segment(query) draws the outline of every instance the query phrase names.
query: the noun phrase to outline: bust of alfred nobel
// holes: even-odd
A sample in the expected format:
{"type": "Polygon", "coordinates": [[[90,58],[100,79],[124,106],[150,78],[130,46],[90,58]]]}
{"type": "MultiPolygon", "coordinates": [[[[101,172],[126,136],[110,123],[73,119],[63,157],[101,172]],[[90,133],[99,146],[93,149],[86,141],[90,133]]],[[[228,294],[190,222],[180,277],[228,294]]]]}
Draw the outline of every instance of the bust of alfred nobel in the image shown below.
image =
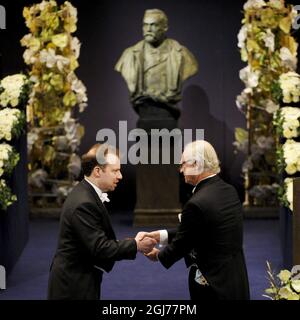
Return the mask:
{"type": "Polygon", "coordinates": [[[115,70],[121,73],[127,84],[133,105],[137,104],[146,99],[150,99],[154,101],[168,105],[174,105],[181,100],[181,95],[182,82],[198,72],[198,64],[194,56],[190,51],[175,40],[167,38],[166,33],[168,29],[168,21],[167,17],[163,11],[155,9],[145,11],[143,22],[143,33],[144,39],[131,47],[127,48],[123,53],[116,65],[115,70]]]}

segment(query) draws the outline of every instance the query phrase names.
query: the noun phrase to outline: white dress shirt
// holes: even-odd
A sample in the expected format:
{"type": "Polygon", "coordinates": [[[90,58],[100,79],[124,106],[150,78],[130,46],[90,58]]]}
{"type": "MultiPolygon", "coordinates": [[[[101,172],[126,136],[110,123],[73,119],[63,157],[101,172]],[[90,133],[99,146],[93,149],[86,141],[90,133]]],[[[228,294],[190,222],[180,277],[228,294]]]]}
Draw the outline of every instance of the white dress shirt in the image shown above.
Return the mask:
{"type": "MultiPolygon", "coordinates": [[[[84,177],[85,180],[93,187],[100,199],[102,203],[106,201],[108,202],[110,201],[108,197],[107,193],[103,193],[102,190],[90,181],[89,181],[87,177],[84,177]]],[[[94,269],[95,268],[103,272],[103,273],[106,272],[105,270],[100,267],[96,265],[94,265],[94,269]]]]}

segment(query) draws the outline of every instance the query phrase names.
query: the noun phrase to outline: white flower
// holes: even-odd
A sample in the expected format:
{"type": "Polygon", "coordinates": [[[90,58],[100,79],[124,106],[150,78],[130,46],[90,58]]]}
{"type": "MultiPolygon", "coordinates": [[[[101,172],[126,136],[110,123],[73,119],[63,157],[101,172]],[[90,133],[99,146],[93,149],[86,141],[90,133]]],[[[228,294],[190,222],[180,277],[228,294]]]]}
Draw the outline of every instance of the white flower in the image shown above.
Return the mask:
{"type": "Polygon", "coordinates": [[[63,123],[67,123],[71,118],[71,113],[72,112],[68,111],[67,112],[66,111],[62,120],[63,123]]]}
{"type": "Polygon", "coordinates": [[[284,137],[289,139],[294,137],[298,137],[298,133],[300,124],[299,122],[300,116],[300,108],[292,107],[284,107],[280,109],[280,116],[282,119],[282,123],[283,135],[284,137]]]}
{"type": "Polygon", "coordinates": [[[5,143],[1,143],[3,144],[0,144],[0,178],[4,172],[4,163],[8,160],[9,160],[10,153],[12,152],[12,147],[9,145],[5,143]]]}
{"type": "Polygon", "coordinates": [[[294,56],[289,49],[285,47],[282,47],[280,50],[280,57],[282,61],[283,65],[284,66],[294,71],[297,67],[297,57],[295,52],[294,56]]]}
{"type": "Polygon", "coordinates": [[[291,285],[294,290],[298,293],[300,293],[300,280],[292,280],[291,285]]]}
{"type": "Polygon", "coordinates": [[[81,43],[80,42],[78,38],[77,37],[73,37],[71,41],[71,49],[73,50],[75,58],[78,59],[80,52],[81,43]]]}
{"type": "Polygon", "coordinates": [[[86,88],[82,82],[82,81],[78,79],[74,72],[70,72],[67,77],[67,81],[71,84],[71,89],[76,93],[77,97],[79,103],[83,102],[87,102],[86,89],[86,88]]]}
{"type": "Polygon", "coordinates": [[[275,36],[272,32],[271,29],[267,29],[267,34],[266,32],[263,38],[264,43],[265,41],[265,46],[270,49],[271,52],[274,52],[275,46],[275,36]]]}
{"type": "Polygon", "coordinates": [[[292,139],[288,139],[283,146],[283,150],[284,158],[286,165],[285,171],[290,175],[294,174],[298,171],[300,171],[300,142],[296,142],[292,139]]]}
{"type": "Polygon", "coordinates": [[[14,127],[18,122],[20,115],[20,110],[16,109],[5,108],[5,109],[0,110],[0,140],[3,139],[10,141],[12,137],[12,130],[14,127]]]}
{"type": "Polygon", "coordinates": [[[0,98],[0,105],[1,105],[5,107],[9,104],[14,107],[18,105],[19,101],[20,100],[18,100],[22,91],[22,89],[26,82],[26,76],[21,74],[15,74],[17,75],[8,76],[3,79],[0,83],[0,86],[5,90],[1,93],[0,98]]]}
{"type": "Polygon", "coordinates": [[[87,103],[80,103],[79,106],[79,112],[81,113],[85,110],[88,105],[87,103]]]}
{"type": "Polygon", "coordinates": [[[41,11],[42,11],[47,8],[48,4],[49,5],[48,1],[43,0],[38,6],[40,10],[41,11]]]}
{"type": "Polygon", "coordinates": [[[68,166],[67,165],[69,173],[76,178],[78,177],[81,171],[81,160],[79,156],[74,153],[73,153],[70,158],[68,166]]]}
{"type": "Polygon", "coordinates": [[[256,142],[259,148],[263,150],[264,153],[267,150],[272,149],[274,142],[274,141],[273,137],[270,137],[260,136],[257,138],[257,142],[256,142]]]}
{"type": "Polygon", "coordinates": [[[47,68],[53,68],[56,63],[56,57],[55,50],[51,48],[49,49],[43,49],[40,53],[40,62],[46,64],[47,68]]]}
{"type": "Polygon", "coordinates": [[[61,151],[66,151],[68,149],[69,145],[69,141],[67,137],[65,136],[54,136],[52,139],[56,150],[61,151]]]}
{"type": "Polygon", "coordinates": [[[279,108],[279,105],[275,104],[272,100],[269,99],[265,101],[266,106],[264,107],[266,107],[266,111],[271,114],[275,113],[279,108]]]}
{"type": "Polygon", "coordinates": [[[36,128],[32,129],[29,133],[28,131],[27,138],[27,145],[28,153],[30,154],[31,151],[34,144],[38,139],[39,135],[39,133],[37,129],[38,128],[36,128]]]}
{"type": "Polygon", "coordinates": [[[238,47],[242,49],[243,48],[245,48],[245,40],[247,39],[248,27],[247,25],[243,25],[238,34],[238,47]]]}
{"type": "Polygon", "coordinates": [[[65,67],[66,66],[70,65],[70,59],[68,58],[66,58],[60,55],[56,55],[56,63],[57,67],[60,71],[64,71],[63,70],[65,67]]]}
{"type": "Polygon", "coordinates": [[[291,72],[291,71],[281,75],[279,79],[279,83],[283,93],[283,102],[287,103],[294,102],[299,102],[300,90],[300,75],[295,72],[291,72]]]}
{"type": "Polygon", "coordinates": [[[291,276],[291,272],[285,269],[286,270],[281,270],[279,274],[277,275],[279,279],[280,279],[282,283],[287,283],[291,276]]]}
{"type": "Polygon", "coordinates": [[[46,180],[48,176],[47,172],[46,171],[42,169],[39,169],[35,171],[29,176],[29,184],[34,187],[38,188],[42,188],[43,187],[46,180]]]}
{"type": "Polygon", "coordinates": [[[31,65],[29,64],[34,64],[37,60],[36,55],[35,57],[36,52],[34,50],[30,49],[26,49],[23,54],[23,58],[26,64],[31,65]]]}
{"type": "Polygon", "coordinates": [[[239,74],[240,76],[240,78],[245,84],[248,88],[253,88],[257,87],[259,78],[260,71],[252,71],[250,67],[251,66],[244,67],[246,68],[241,69],[239,74]]]}
{"type": "Polygon", "coordinates": [[[284,7],[283,1],[281,0],[270,0],[269,3],[270,6],[277,9],[283,9],[284,7]]]}
{"type": "Polygon", "coordinates": [[[265,1],[261,0],[248,0],[244,5],[244,10],[253,9],[257,9],[261,8],[266,5],[265,1]]]}
{"type": "Polygon", "coordinates": [[[287,300],[299,300],[300,298],[298,294],[292,291],[292,290],[289,286],[285,286],[281,288],[280,289],[278,293],[281,298],[287,300]]]}
{"type": "Polygon", "coordinates": [[[66,6],[71,17],[75,19],[76,22],[77,20],[77,9],[73,6],[72,5],[69,1],[67,1],[63,4],[66,6]]]}

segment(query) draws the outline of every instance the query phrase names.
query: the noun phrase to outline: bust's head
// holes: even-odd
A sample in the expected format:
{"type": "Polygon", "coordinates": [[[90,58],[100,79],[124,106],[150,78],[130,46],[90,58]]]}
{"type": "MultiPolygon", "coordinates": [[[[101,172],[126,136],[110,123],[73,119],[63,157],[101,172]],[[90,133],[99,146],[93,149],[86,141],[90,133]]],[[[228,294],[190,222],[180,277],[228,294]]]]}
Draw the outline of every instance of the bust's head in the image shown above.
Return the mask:
{"type": "Polygon", "coordinates": [[[166,37],[166,33],[168,29],[168,19],[164,12],[162,10],[156,9],[152,9],[150,10],[146,10],[144,15],[143,24],[143,34],[145,41],[149,43],[154,46],[158,46],[159,45],[163,42],[166,37]]]}

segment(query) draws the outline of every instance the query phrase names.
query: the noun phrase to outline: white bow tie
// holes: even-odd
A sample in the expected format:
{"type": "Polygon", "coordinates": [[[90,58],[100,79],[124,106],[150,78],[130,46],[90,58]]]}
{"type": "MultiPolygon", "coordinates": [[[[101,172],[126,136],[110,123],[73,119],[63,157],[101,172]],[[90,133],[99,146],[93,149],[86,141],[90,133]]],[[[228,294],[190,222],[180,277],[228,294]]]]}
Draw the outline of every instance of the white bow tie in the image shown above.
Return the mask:
{"type": "Polygon", "coordinates": [[[182,213],[179,213],[178,215],[178,219],[181,224],[181,221],[182,213]]]}
{"type": "Polygon", "coordinates": [[[103,204],[106,200],[106,202],[110,202],[109,197],[108,199],[108,194],[106,193],[102,193],[100,197],[100,199],[102,202],[103,204]]]}

